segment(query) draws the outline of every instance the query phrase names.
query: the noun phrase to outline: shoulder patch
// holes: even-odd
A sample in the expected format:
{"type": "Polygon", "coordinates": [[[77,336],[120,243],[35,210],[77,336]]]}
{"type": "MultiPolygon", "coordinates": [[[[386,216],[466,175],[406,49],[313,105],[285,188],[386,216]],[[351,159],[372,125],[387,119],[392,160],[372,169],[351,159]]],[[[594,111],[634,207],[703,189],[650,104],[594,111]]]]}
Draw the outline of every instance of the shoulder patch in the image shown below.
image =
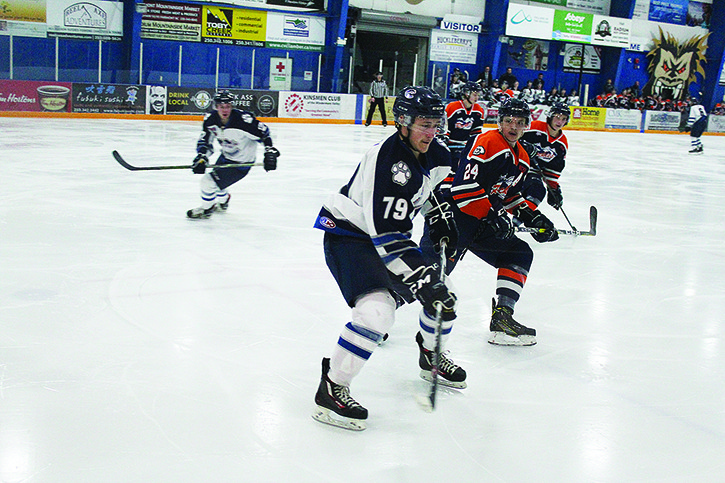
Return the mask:
{"type": "Polygon", "coordinates": [[[246,123],[252,123],[254,119],[254,117],[250,114],[246,112],[243,112],[241,118],[242,116],[242,120],[246,123]]]}
{"type": "Polygon", "coordinates": [[[395,183],[404,186],[412,176],[411,170],[404,161],[399,161],[392,166],[391,171],[393,173],[392,180],[395,183]]]}

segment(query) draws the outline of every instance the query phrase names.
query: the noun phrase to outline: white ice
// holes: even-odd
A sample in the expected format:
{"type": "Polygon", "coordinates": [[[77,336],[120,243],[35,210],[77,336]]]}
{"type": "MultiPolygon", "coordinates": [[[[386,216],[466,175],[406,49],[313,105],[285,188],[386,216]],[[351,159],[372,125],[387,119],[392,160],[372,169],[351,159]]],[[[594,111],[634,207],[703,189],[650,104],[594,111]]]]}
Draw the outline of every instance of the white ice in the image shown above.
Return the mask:
{"type": "MultiPolygon", "coordinates": [[[[486,343],[496,271],[469,254],[452,274],[461,306],[449,347],[451,357],[468,371],[468,389],[441,391],[436,412],[424,413],[415,401],[428,387],[418,376],[416,334],[418,306],[401,307],[389,341],[377,350],[353,385],[351,394],[371,411],[366,432],[355,433],[319,424],[311,418],[322,357],[330,354],[349,312],[323,259],[321,232],[311,227],[323,200],[347,181],[365,150],[394,131],[379,126],[270,124],[281,155],[276,173],[256,168],[233,188],[229,212],[201,221],[186,220],[185,211],[198,205],[198,178],[189,171],[129,172],[110,157],[116,148],[134,165],[187,164],[193,159],[200,122],[0,118],[0,432],[0,482],[661,482],[721,482],[725,471],[725,251],[725,137],[704,136],[705,156],[691,157],[688,136],[627,133],[569,132],[570,152],[562,181],[566,214],[577,229],[587,230],[589,205],[599,208],[597,237],[565,237],[553,244],[532,244],[536,257],[515,317],[538,330],[538,346],[494,347],[486,343]]],[[[543,211],[561,228],[569,228],[563,216],[547,206],[543,211]]]]}

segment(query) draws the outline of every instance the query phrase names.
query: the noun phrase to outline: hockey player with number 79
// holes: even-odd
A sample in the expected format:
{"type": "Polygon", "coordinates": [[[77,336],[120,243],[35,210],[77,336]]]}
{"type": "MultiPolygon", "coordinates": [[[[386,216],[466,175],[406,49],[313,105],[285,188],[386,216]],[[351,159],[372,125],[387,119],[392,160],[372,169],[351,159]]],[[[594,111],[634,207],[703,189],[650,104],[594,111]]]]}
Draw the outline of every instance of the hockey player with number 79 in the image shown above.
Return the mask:
{"type": "Polygon", "coordinates": [[[264,144],[264,171],[275,170],[280,153],[273,145],[269,128],[255,117],[253,113],[233,108],[237,97],[226,89],[217,93],[214,98],[214,110],[204,118],[202,132],[197,143],[197,155],[193,161],[192,172],[203,175],[200,183],[202,206],[186,211],[189,219],[207,219],[216,211],[226,211],[231,197],[226,189],[247,175],[255,161],[258,143],[264,144]],[[214,165],[210,165],[209,156],[214,152],[213,143],[216,138],[221,148],[221,152],[214,165]],[[206,173],[207,166],[212,169],[210,173],[206,173]]]}
{"type": "MultiPolygon", "coordinates": [[[[455,316],[456,297],[441,279],[437,264],[427,264],[418,246],[411,238],[414,217],[419,212],[425,215],[431,238],[440,251],[443,238],[450,247],[456,246],[457,232],[449,208],[433,195],[434,189],[451,171],[451,155],[445,145],[435,137],[444,119],[444,105],[439,95],[427,87],[409,86],[396,95],[393,111],[397,132],[368,150],[348,183],[324,204],[314,226],[324,230],[324,250],[326,262],[352,312],[351,321],[344,325],[331,356],[322,360],[322,375],[315,399],[317,407],[312,418],[324,423],[352,430],[363,430],[369,412],[350,395],[349,386],[394,323],[395,311],[398,306],[416,299],[422,304],[419,320],[420,330],[416,336],[419,352],[420,377],[432,380],[433,350],[436,346],[436,326],[442,320],[442,343],[450,334],[455,316]],[[441,318],[436,321],[436,312],[442,305],[441,318]]],[[[465,388],[466,372],[441,353],[437,383],[457,388],[465,388]]]]}

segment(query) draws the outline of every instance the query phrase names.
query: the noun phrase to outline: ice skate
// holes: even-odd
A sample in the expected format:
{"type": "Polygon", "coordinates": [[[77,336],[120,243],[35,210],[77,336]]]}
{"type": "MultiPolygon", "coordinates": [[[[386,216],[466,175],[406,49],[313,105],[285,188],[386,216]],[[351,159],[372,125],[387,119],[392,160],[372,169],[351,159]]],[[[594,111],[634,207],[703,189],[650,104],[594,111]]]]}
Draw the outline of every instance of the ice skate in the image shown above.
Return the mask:
{"type": "Polygon", "coordinates": [[[528,346],[536,344],[536,330],[531,328],[527,328],[513,319],[513,312],[510,308],[502,306],[497,307],[494,299],[492,302],[493,309],[490,325],[491,334],[488,340],[489,343],[497,345],[505,345],[528,346]]]}
{"type": "Polygon", "coordinates": [[[194,208],[187,211],[187,217],[191,219],[206,219],[210,217],[215,210],[214,206],[211,207],[205,210],[203,207],[194,208]]]}
{"type": "MultiPolygon", "coordinates": [[[[447,356],[447,351],[440,354],[438,378],[438,383],[445,386],[460,389],[466,388],[466,371],[452,362],[447,356]]],[[[419,359],[420,377],[425,380],[431,382],[433,378],[432,374],[433,352],[424,348],[422,335],[419,331],[416,336],[416,341],[419,347],[420,353],[419,359]]]]}
{"type": "Polygon", "coordinates": [[[312,416],[316,420],[322,423],[354,431],[361,431],[367,428],[365,422],[369,412],[349,395],[349,387],[336,384],[329,379],[328,374],[330,367],[330,358],[322,358],[322,372],[321,381],[315,397],[316,409],[312,416]]]}
{"type": "Polygon", "coordinates": [[[231,196],[230,194],[227,194],[227,198],[225,202],[217,203],[214,206],[214,211],[221,212],[226,212],[228,208],[231,196]]]}
{"type": "Polygon", "coordinates": [[[694,155],[699,155],[703,154],[704,150],[703,151],[703,146],[698,146],[689,151],[689,154],[694,155]]]}

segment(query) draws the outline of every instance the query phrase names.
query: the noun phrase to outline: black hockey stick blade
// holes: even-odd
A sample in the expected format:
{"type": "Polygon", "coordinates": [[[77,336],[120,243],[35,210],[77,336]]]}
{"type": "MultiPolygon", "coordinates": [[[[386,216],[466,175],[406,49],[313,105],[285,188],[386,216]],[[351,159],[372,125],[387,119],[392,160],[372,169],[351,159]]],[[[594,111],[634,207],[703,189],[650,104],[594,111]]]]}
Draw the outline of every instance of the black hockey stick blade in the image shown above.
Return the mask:
{"type": "MultiPolygon", "coordinates": [[[[125,168],[131,171],[167,170],[184,169],[191,169],[193,165],[181,165],[159,166],[146,166],[144,167],[134,166],[125,161],[118,151],[115,150],[111,152],[116,161],[125,168]]],[[[258,166],[263,166],[263,163],[249,163],[247,164],[232,164],[216,166],[217,165],[210,165],[209,168],[228,168],[235,167],[258,166]]]]}
{"type": "Polygon", "coordinates": [[[592,236],[596,236],[597,223],[597,219],[598,215],[597,209],[595,206],[591,206],[590,209],[590,230],[588,234],[592,236]]]}

